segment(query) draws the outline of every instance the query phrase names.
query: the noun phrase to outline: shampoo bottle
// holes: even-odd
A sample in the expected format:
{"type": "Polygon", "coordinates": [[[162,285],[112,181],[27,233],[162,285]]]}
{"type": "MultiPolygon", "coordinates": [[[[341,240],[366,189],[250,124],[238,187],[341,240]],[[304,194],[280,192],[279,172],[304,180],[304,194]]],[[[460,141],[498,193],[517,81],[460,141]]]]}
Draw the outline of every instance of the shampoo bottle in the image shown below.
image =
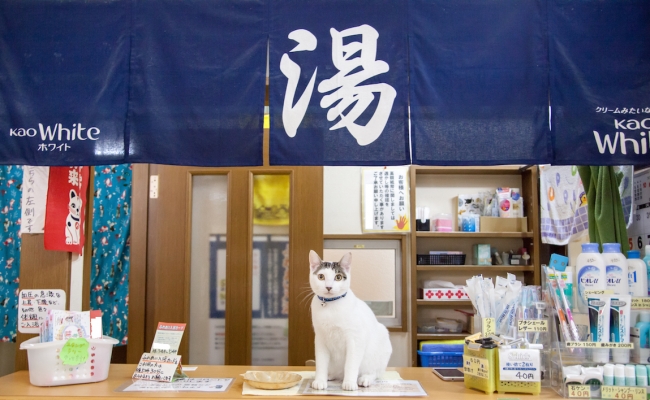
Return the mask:
{"type": "MultiPolygon", "coordinates": [[[[648,274],[648,280],[650,280],[650,245],[646,245],[645,248],[645,254],[643,260],[646,265],[647,270],[648,274]]],[[[650,287],[647,295],[650,296],[650,287]]]]}
{"type": "Polygon", "coordinates": [[[650,364],[650,344],[649,340],[650,330],[650,311],[639,311],[639,320],[630,331],[631,341],[635,344],[632,353],[632,360],[639,364],[650,364]]]}
{"type": "Polygon", "coordinates": [[[620,251],[620,243],[603,243],[603,253],[602,255],[605,260],[607,282],[606,289],[612,290],[615,295],[622,295],[629,294],[628,275],[628,270],[627,261],[624,255],[620,251]]]}
{"type": "Polygon", "coordinates": [[[645,262],[640,259],[640,252],[637,250],[629,250],[627,260],[628,268],[628,274],[629,294],[635,297],[646,297],[648,292],[647,269],[645,262]]]}
{"type": "Polygon", "coordinates": [[[597,243],[584,243],[582,246],[582,252],[577,256],[576,267],[578,291],[578,308],[581,313],[588,313],[587,299],[585,295],[585,290],[606,290],[606,278],[605,261],[599,251],[597,243]]]}

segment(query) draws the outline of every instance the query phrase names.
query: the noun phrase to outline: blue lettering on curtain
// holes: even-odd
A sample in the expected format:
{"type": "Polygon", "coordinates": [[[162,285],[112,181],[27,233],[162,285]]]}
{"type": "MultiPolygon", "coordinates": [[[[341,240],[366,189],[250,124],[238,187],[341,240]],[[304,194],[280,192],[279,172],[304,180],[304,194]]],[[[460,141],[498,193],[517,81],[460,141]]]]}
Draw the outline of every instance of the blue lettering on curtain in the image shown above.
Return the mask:
{"type": "Polygon", "coordinates": [[[406,0],[366,0],[324,1],[276,0],[271,2],[270,62],[270,163],[274,165],[397,165],[410,163],[407,123],[407,85],[406,0]]]}
{"type": "Polygon", "coordinates": [[[128,95],[128,58],[130,47],[129,2],[124,0],[91,1],[3,0],[0,6],[0,163],[34,165],[90,165],[98,163],[121,162],[124,158],[124,128],[126,120],[128,95]]]}
{"type": "Polygon", "coordinates": [[[266,46],[267,42],[265,20],[266,0],[143,0],[135,2],[134,18],[136,22],[133,41],[129,144],[128,161],[186,165],[219,166],[253,166],[262,164],[262,132],[265,85],[266,46]]]}
{"type": "Polygon", "coordinates": [[[94,176],[92,243],[92,256],[90,302],[91,309],[102,311],[103,334],[119,340],[119,345],[126,345],[128,338],[128,311],[130,256],[130,229],[132,181],[132,166],[129,164],[96,166],[94,176]]]}
{"type": "Polygon", "coordinates": [[[650,2],[642,0],[585,0],[581,1],[549,0],[549,15],[550,71],[554,164],[611,165],[648,164],[650,127],[650,2]]]}
{"type": "Polygon", "coordinates": [[[23,169],[19,166],[0,166],[0,219],[2,223],[0,230],[0,342],[16,341],[18,309],[18,293],[19,287],[21,239],[20,235],[21,203],[21,192],[23,177],[23,169]]]}
{"type": "Polygon", "coordinates": [[[548,70],[546,32],[546,2],[542,0],[409,0],[409,30],[411,117],[414,164],[431,165],[480,165],[546,163],[551,159],[550,135],[548,125],[548,70]]]}

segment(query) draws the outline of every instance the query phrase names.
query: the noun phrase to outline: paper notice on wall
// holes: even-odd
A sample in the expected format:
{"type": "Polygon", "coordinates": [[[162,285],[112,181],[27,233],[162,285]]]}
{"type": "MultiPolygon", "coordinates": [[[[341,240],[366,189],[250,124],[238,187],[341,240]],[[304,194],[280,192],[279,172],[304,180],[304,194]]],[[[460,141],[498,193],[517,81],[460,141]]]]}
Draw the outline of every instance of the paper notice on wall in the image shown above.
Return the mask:
{"type": "Polygon", "coordinates": [[[362,168],[362,209],[363,219],[362,226],[364,232],[408,232],[410,228],[410,211],[408,167],[385,167],[381,168],[362,168]]]}
{"type": "Polygon", "coordinates": [[[66,306],[66,294],[64,290],[56,289],[33,289],[29,290],[23,290],[19,292],[18,311],[18,331],[22,333],[40,333],[39,327],[42,321],[46,318],[48,310],[65,310],[66,306]]]}
{"type": "Polygon", "coordinates": [[[47,196],[49,173],[49,167],[23,166],[23,181],[21,203],[21,223],[20,234],[31,233],[35,234],[44,232],[46,202],[47,196]]]}

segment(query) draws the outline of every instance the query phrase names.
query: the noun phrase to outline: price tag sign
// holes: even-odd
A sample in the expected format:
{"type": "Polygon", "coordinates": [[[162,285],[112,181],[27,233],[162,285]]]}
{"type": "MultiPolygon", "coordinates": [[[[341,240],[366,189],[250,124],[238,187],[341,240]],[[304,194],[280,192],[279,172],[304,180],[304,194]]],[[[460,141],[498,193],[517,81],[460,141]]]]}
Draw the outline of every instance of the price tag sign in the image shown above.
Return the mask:
{"type": "Polygon", "coordinates": [[[484,337],[487,337],[495,334],[495,319],[493,318],[483,318],[482,321],[482,333],[484,337]]]}
{"type": "Polygon", "coordinates": [[[634,349],[634,343],[622,343],[600,342],[578,342],[573,341],[569,342],[566,342],[566,348],[579,348],[608,349],[634,349]]]}
{"type": "Polygon", "coordinates": [[[650,309],[650,297],[632,297],[631,308],[631,309],[640,310],[645,310],[650,309]]]}
{"type": "Polygon", "coordinates": [[[586,299],[591,295],[612,295],[614,294],[613,290],[585,290],[583,293],[583,297],[586,299]]]}
{"type": "Polygon", "coordinates": [[[635,387],[613,386],[601,386],[601,395],[602,399],[633,400],[646,400],[646,387],[635,387]]]}
{"type": "Polygon", "coordinates": [[[587,385],[570,384],[567,388],[567,393],[569,398],[589,398],[591,397],[590,393],[590,387],[591,386],[587,385]]]}
{"type": "Polygon", "coordinates": [[[541,378],[540,367],[540,354],[539,350],[533,349],[499,349],[499,366],[500,380],[505,381],[536,382],[540,382],[541,378]]]}
{"type": "Polygon", "coordinates": [[[538,320],[518,320],[517,325],[518,332],[548,332],[548,321],[544,319],[540,319],[538,320]]]}
{"type": "Polygon", "coordinates": [[[485,379],[489,379],[489,364],[487,359],[478,357],[463,355],[463,370],[464,374],[470,375],[485,379]]]}

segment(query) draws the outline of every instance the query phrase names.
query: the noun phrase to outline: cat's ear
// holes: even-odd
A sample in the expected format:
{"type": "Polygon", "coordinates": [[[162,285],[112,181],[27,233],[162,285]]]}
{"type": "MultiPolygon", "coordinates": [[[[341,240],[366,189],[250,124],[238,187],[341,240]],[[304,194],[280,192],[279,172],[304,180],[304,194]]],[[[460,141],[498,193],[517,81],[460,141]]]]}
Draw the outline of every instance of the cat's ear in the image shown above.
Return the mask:
{"type": "Polygon", "coordinates": [[[341,267],[345,270],[346,273],[349,273],[351,266],[351,256],[352,256],[350,252],[348,252],[341,258],[340,263],[341,267]]]}
{"type": "Polygon", "coordinates": [[[319,267],[321,263],[321,259],[320,258],[316,252],[312,250],[310,250],[309,258],[310,266],[311,271],[313,272],[319,267]]]}

